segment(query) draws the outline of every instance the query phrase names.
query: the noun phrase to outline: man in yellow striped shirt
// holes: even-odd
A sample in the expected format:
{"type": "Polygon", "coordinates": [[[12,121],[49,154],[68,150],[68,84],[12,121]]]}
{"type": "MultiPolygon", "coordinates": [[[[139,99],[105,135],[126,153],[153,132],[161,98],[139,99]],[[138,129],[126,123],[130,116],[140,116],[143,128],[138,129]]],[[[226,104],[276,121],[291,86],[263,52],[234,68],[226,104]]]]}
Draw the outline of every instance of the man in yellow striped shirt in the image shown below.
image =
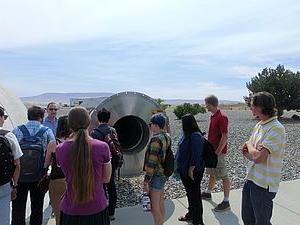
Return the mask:
{"type": "Polygon", "coordinates": [[[273,200],[278,190],[280,181],[282,165],[283,165],[284,150],[286,141],[285,128],[277,119],[275,98],[269,92],[258,92],[253,97],[251,105],[251,110],[254,116],[258,117],[261,120],[256,125],[249,140],[244,145],[242,150],[243,154],[249,161],[246,179],[243,189],[242,198],[242,218],[245,225],[271,225],[270,219],[271,221],[273,206],[273,200]]]}

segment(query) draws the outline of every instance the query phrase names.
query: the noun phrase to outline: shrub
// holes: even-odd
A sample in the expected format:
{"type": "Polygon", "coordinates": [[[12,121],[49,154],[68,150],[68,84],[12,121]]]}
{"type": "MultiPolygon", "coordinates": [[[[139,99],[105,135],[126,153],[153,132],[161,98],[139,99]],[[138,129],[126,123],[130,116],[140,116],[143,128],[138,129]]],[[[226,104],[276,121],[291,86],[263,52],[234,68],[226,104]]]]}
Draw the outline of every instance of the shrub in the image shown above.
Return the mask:
{"type": "Polygon", "coordinates": [[[206,111],[206,109],[202,106],[198,104],[196,104],[184,103],[184,104],[176,106],[173,112],[175,112],[174,113],[178,119],[181,119],[185,114],[189,113],[193,115],[197,115],[199,113],[205,113],[206,111]]]}

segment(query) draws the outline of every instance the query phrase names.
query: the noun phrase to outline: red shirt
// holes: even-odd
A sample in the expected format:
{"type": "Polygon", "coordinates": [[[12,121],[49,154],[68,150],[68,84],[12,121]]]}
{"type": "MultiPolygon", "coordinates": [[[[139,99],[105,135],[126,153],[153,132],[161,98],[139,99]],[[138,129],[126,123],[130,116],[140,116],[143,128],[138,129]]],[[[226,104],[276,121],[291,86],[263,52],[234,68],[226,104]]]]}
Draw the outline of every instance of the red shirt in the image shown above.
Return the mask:
{"type": "MultiPolygon", "coordinates": [[[[223,111],[219,110],[214,114],[210,116],[210,122],[208,134],[208,139],[209,141],[213,146],[215,150],[218,148],[222,135],[222,133],[227,134],[228,132],[228,118],[226,114],[223,111]]],[[[223,155],[227,153],[227,142],[222,151],[223,155]]]]}

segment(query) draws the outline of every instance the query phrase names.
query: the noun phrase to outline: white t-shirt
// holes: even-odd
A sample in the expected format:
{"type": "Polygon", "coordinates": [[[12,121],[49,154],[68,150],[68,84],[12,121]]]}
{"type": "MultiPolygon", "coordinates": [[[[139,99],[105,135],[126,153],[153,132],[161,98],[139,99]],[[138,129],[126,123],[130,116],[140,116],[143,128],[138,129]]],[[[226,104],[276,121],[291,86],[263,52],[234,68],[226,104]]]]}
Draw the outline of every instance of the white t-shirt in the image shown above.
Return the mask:
{"type": "MultiPolygon", "coordinates": [[[[21,149],[17,139],[15,135],[11,132],[10,132],[5,135],[5,136],[8,140],[10,144],[12,149],[12,153],[14,157],[14,160],[19,159],[23,154],[22,150],[21,149]]],[[[2,129],[2,127],[0,127],[1,131],[2,129]]]]}
{"type": "MultiPolygon", "coordinates": [[[[11,146],[12,152],[14,159],[15,160],[19,159],[23,154],[23,152],[21,150],[20,146],[16,137],[12,132],[10,132],[5,135],[5,136],[9,142],[11,146]]],[[[6,188],[6,185],[9,185],[9,182],[8,184],[4,184],[4,185],[0,186],[0,197],[5,196],[9,194],[10,194],[9,190],[10,189],[6,188]]],[[[4,128],[0,127],[0,131],[1,130],[4,128]]]]}

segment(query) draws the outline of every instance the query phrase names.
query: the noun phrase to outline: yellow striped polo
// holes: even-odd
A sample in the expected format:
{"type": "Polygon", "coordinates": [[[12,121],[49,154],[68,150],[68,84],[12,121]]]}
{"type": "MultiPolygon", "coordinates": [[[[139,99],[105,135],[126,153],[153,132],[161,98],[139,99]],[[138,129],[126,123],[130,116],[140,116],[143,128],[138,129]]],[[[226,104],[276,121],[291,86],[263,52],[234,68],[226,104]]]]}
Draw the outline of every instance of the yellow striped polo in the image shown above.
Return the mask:
{"type": "Polygon", "coordinates": [[[260,144],[269,151],[269,155],[265,161],[261,163],[255,163],[252,161],[249,162],[247,174],[246,179],[253,181],[257,185],[263,188],[269,188],[269,192],[277,192],[279,187],[282,166],[283,166],[284,151],[286,142],[286,138],[285,129],[283,125],[278,121],[277,116],[275,116],[265,121],[261,121],[257,123],[253,130],[250,141],[256,149],[260,144]]]}

